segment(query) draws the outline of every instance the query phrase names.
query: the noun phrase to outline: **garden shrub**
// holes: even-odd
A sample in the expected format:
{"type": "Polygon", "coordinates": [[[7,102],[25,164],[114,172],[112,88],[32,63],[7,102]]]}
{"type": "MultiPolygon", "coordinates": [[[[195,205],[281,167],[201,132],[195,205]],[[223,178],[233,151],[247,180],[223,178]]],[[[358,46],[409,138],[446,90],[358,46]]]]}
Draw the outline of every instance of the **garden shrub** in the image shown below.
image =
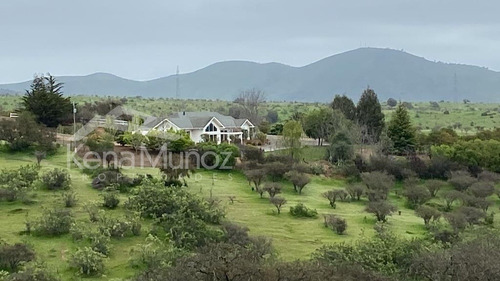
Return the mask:
{"type": "Polygon", "coordinates": [[[303,203],[299,203],[295,206],[290,207],[290,214],[295,217],[299,217],[316,218],[318,214],[318,212],[314,209],[307,208],[303,203]]]}
{"type": "Polygon", "coordinates": [[[217,169],[221,169],[229,167],[234,167],[236,164],[236,158],[240,156],[240,151],[238,147],[234,144],[222,143],[217,145],[211,142],[202,142],[197,145],[198,152],[203,156],[205,153],[209,153],[204,156],[204,164],[210,167],[213,167],[217,169]]]}
{"type": "Polygon", "coordinates": [[[254,161],[258,163],[262,163],[264,160],[264,151],[260,148],[252,146],[246,145],[248,146],[244,146],[241,148],[241,152],[242,160],[245,161],[254,161]]]}

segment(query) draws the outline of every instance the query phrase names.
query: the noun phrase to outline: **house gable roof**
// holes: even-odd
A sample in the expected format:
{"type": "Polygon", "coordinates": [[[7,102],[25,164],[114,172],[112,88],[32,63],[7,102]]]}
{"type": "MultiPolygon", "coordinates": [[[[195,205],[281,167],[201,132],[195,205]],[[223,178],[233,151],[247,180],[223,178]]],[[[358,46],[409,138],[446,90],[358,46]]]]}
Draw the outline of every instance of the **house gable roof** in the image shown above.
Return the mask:
{"type": "Polygon", "coordinates": [[[167,120],[174,125],[180,129],[202,129],[206,127],[211,120],[215,119],[221,125],[225,128],[240,128],[246,121],[253,127],[255,126],[246,119],[236,119],[230,116],[223,115],[216,112],[211,112],[205,111],[203,112],[178,112],[173,114],[168,117],[164,118],[158,118],[148,124],[145,124],[145,127],[154,128],[164,121],[167,120]]]}

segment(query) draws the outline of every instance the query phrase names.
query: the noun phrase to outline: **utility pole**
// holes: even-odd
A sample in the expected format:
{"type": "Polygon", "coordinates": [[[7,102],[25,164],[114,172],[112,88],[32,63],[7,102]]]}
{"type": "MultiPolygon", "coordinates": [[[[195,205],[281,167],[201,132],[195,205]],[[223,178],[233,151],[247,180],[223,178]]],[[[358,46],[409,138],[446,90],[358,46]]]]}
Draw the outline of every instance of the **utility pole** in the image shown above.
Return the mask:
{"type": "Polygon", "coordinates": [[[76,115],[77,111],[75,102],[73,100],[72,106],[73,104],[73,137],[74,149],[76,153],[76,115]]]}
{"type": "Polygon", "coordinates": [[[179,66],[177,66],[176,73],[176,99],[179,99],[179,66]]]}

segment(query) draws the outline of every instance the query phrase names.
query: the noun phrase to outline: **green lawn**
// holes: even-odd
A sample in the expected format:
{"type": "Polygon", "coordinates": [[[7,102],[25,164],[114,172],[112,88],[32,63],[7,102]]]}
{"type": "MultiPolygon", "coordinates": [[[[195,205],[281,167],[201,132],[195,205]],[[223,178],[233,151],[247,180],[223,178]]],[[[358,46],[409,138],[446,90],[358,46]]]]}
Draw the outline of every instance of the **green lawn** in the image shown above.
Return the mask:
{"type": "MultiPolygon", "coordinates": [[[[270,204],[267,196],[261,199],[257,193],[253,192],[243,176],[238,172],[227,173],[204,171],[198,173],[191,181],[189,188],[195,192],[199,192],[208,197],[210,193],[222,200],[227,209],[228,219],[246,226],[250,229],[250,234],[271,237],[274,245],[283,259],[289,260],[309,258],[310,254],[316,249],[325,244],[352,241],[363,236],[372,234],[375,218],[364,211],[366,203],[365,198],[358,202],[338,202],[336,210],[331,208],[327,199],[323,198],[321,194],[327,190],[345,187],[346,183],[342,180],[336,180],[318,176],[313,178],[312,182],[304,188],[302,196],[295,193],[291,184],[285,183],[284,193],[279,195],[285,197],[288,202],[284,207],[281,214],[277,215],[274,206],[270,204]],[[322,214],[336,214],[346,219],[348,227],[345,235],[338,235],[323,226],[322,214]],[[300,202],[318,211],[319,215],[317,219],[294,218],[289,213],[289,208],[300,202]],[[231,205],[228,196],[236,196],[235,202],[231,205]],[[216,180],[211,180],[214,175],[216,180]]],[[[390,227],[397,233],[406,237],[412,237],[422,235],[426,232],[422,220],[414,215],[413,211],[406,208],[403,201],[391,196],[392,200],[402,212],[401,216],[395,213],[389,220],[390,227]]]]}

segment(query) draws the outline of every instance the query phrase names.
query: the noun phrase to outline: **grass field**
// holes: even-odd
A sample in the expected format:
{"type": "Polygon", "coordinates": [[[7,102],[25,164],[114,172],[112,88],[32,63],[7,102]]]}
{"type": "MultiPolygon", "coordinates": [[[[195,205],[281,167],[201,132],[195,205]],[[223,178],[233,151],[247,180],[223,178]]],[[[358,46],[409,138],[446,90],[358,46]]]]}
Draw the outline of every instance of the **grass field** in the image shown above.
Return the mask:
{"type": "MultiPolygon", "coordinates": [[[[337,209],[332,209],[325,198],[321,194],[330,189],[346,187],[345,181],[321,176],[314,176],[311,183],[304,189],[302,195],[295,194],[290,184],[284,182],[284,193],[280,195],[286,198],[288,202],[284,207],[281,214],[277,215],[274,206],[270,204],[267,198],[260,199],[257,193],[253,192],[242,174],[237,171],[226,172],[216,171],[199,171],[189,179],[189,190],[205,197],[213,196],[219,198],[227,211],[227,219],[250,228],[250,234],[270,237],[280,257],[285,260],[307,259],[314,250],[325,244],[347,242],[372,235],[375,218],[370,214],[365,212],[366,198],[359,202],[337,202],[337,209]],[[336,214],[346,219],[348,227],[345,235],[338,235],[323,226],[322,214],[336,214]],[[319,215],[317,219],[301,219],[292,217],[289,213],[289,207],[300,202],[318,211],[319,215]],[[234,203],[230,203],[229,196],[235,196],[234,203]]],[[[67,260],[77,247],[86,246],[85,242],[74,242],[69,235],[50,238],[19,235],[25,228],[25,219],[38,217],[43,209],[63,205],[59,192],[53,192],[38,190],[35,194],[35,203],[29,206],[19,202],[12,203],[0,202],[0,220],[2,224],[0,231],[0,238],[10,243],[23,241],[33,245],[39,257],[62,276],[64,280],[71,280],[76,273],[68,267],[67,260]]],[[[133,276],[136,270],[129,265],[130,251],[134,246],[144,241],[150,222],[143,222],[143,233],[140,237],[112,239],[111,255],[106,260],[106,276],[94,279],[105,280],[113,278],[124,278],[133,276]]],[[[401,215],[395,214],[389,218],[388,226],[398,235],[409,238],[423,236],[426,232],[422,219],[415,216],[413,211],[407,208],[403,199],[396,197],[392,191],[389,199],[401,210],[401,215]]],[[[79,203],[72,209],[77,220],[83,222],[89,219],[82,207],[85,202],[101,200],[99,192],[91,188],[90,179],[77,170],[72,168],[71,172],[73,190],[78,194],[79,203]]],[[[34,157],[28,154],[16,154],[0,153],[0,168],[11,168],[34,163],[34,157]]],[[[42,171],[56,167],[66,168],[66,155],[63,151],[42,162],[42,171]]],[[[128,174],[142,173],[159,174],[156,170],[150,168],[145,170],[126,170],[128,174]]],[[[120,216],[126,213],[121,203],[118,209],[106,212],[112,216],[120,216]]],[[[127,196],[122,194],[121,201],[125,201],[127,196]]],[[[401,188],[400,183],[395,189],[401,188]]]]}
{"type": "MultiPolygon", "coordinates": [[[[500,104],[488,104],[482,103],[474,104],[470,104],[447,102],[439,102],[440,109],[434,109],[430,107],[430,103],[413,103],[414,108],[409,110],[413,124],[424,132],[428,132],[434,128],[438,127],[449,127],[454,128],[460,134],[472,134],[476,132],[479,126],[485,129],[500,128],[500,104]],[[487,115],[482,116],[483,112],[487,115]],[[450,114],[445,114],[446,111],[450,114]]],[[[384,105],[385,110],[386,120],[390,120],[393,110],[384,105]]]]}
{"type": "MultiPolygon", "coordinates": [[[[427,132],[436,127],[445,127],[456,126],[460,122],[460,128],[456,128],[457,132],[461,134],[471,134],[475,132],[478,126],[487,129],[491,129],[496,127],[500,127],[500,104],[488,103],[481,103],[445,102],[438,102],[439,105],[438,109],[431,107],[429,102],[424,102],[412,103],[413,108],[409,110],[414,125],[421,129],[422,131],[427,132]],[[481,116],[482,113],[487,113],[487,116],[481,116]],[[443,114],[446,110],[450,114],[443,114]]],[[[179,100],[171,99],[133,98],[129,97],[124,100],[126,106],[138,111],[158,116],[164,116],[180,110],[193,111],[217,111],[224,114],[229,114],[229,108],[234,104],[230,101],[212,100],[179,100]]],[[[280,123],[286,120],[294,113],[299,112],[305,113],[325,105],[321,103],[287,102],[270,102],[263,103],[260,114],[265,116],[269,110],[277,111],[280,123]]],[[[21,96],[5,96],[0,96],[0,111],[6,116],[15,109],[20,107],[21,96]]],[[[80,104],[102,100],[107,98],[92,96],[75,96],[71,99],[80,104]]],[[[383,111],[386,116],[386,121],[390,120],[394,108],[388,107],[384,101],[381,101],[383,111]]],[[[119,96],[112,99],[121,99],[119,96]]]]}

